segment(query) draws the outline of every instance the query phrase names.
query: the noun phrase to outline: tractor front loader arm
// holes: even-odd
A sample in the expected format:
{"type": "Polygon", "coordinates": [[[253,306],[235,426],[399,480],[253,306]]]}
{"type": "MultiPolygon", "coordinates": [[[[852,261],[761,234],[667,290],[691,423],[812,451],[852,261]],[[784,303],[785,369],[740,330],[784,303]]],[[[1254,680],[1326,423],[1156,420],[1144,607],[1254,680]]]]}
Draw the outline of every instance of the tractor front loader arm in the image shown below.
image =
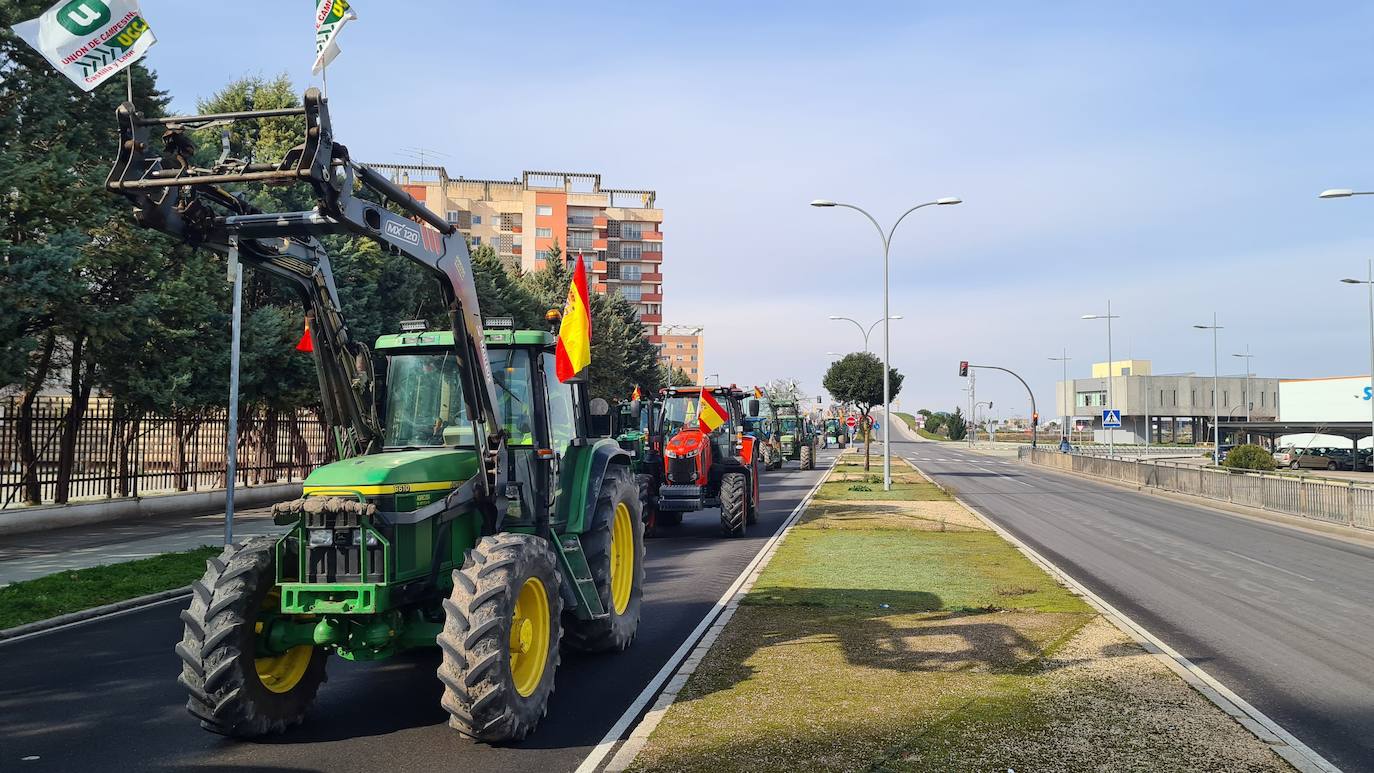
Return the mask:
{"type": "Polygon", "coordinates": [[[482,334],[482,320],[465,239],[451,224],[372,169],[351,160],[346,147],[334,142],[327,104],[318,89],[308,89],[300,107],[189,116],[143,117],[130,102],[117,108],[121,139],[117,160],[106,182],[108,189],[133,201],[139,225],[161,230],[187,242],[224,252],[236,251],[241,258],[295,283],[315,320],[313,331],[335,349],[318,359],[326,406],[347,420],[347,432],[364,452],[380,445],[380,434],[365,345],[350,339],[340,310],[328,258],[317,237],[328,235],[364,236],[420,265],[437,281],[446,303],[462,384],[485,472],[468,488],[480,503],[491,504],[505,487],[498,460],[504,458],[504,435],[496,406],[495,385],[482,334]],[[228,143],[219,159],[208,167],[195,164],[195,144],[187,132],[238,123],[285,118],[303,119],[305,141],[274,162],[230,158],[228,143]],[[263,213],[224,185],[309,186],[317,203],[313,209],[263,213]],[[357,197],[359,188],[407,213],[403,216],[376,202],[357,197]],[[351,356],[357,365],[347,365],[345,355],[351,356]]]}

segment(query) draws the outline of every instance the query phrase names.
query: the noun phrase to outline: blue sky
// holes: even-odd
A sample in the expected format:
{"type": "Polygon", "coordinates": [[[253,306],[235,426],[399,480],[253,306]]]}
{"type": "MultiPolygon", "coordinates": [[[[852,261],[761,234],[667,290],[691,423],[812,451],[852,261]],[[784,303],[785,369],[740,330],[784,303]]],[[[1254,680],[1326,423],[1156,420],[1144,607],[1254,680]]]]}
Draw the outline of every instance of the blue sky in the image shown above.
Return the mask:
{"type": "MultiPolygon", "coordinates": [[[[1114,302],[1114,354],[1154,360],[1155,372],[1211,371],[1211,338],[1190,326],[1220,314],[1222,357],[1251,345],[1258,374],[1299,377],[1368,372],[1366,297],[1336,280],[1362,271],[1374,250],[1374,198],[1319,202],[1315,193],[1330,187],[1374,187],[1370,47],[1374,6],[1360,3],[847,3],[495,3],[356,1],[360,20],[343,31],[341,56],[330,70],[330,97],[340,137],[360,160],[408,161],[401,148],[431,147],[453,174],[506,179],[526,168],[600,172],[607,186],[657,189],[664,212],[666,321],[707,326],[707,370],[742,384],[795,375],[816,392],[830,352],[861,348],[858,331],[828,315],[881,318],[881,251],[876,231],[855,212],[807,207],[818,196],[860,204],[886,223],[913,203],[958,194],[964,205],[921,210],[904,223],[892,243],[891,283],[893,364],[907,375],[903,407],[951,408],[961,400],[958,359],[1018,369],[1032,384],[1048,418],[1060,365],[1045,359],[1067,346],[1078,376],[1106,353],[1104,326],[1078,318],[1114,302]]],[[[142,0],[159,42],[147,60],[183,110],[234,76],[287,72],[303,87],[310,82],[312,2],[248,1],[210,7],[177,0],[142,0]]],[[[1002,415],[1028,414],[1021,386],[991,373],[979,381],[979,398],[995,400],[1002,415]]]]}

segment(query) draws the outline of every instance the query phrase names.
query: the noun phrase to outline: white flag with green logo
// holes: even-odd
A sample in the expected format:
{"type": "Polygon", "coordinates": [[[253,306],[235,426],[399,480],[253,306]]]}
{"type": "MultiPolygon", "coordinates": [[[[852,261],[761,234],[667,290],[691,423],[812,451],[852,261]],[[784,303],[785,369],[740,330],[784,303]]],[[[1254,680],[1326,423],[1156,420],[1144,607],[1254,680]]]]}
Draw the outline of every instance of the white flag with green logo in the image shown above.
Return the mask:
{"type": "Polygon", "coordinates": [[[337,45],[337,38],[343,26],[349,21],[358,19],[346,0],[318,0],[315,22],[317,56],[312,69],[313,74],[318,74],[339,55],[340,51],[337,45]]]}
{"type": "Polygon", "coordinates": [[[59,71],[86,91],[90,91],[111,77],[140,59],[156,41],[135,0],[60,0],[37,18],[17,24],[11,28],[18,36],[38,51],[59,71]]]}

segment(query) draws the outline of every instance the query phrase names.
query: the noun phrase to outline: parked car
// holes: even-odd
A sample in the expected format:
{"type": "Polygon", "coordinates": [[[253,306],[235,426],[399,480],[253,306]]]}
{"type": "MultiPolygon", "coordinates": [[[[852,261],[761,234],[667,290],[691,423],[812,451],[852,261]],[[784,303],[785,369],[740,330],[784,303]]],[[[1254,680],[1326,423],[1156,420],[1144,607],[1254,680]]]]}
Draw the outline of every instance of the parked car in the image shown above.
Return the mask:
{"type": "Polygon", "coordinates": [[[1277,467],[1288,467],[1293,459],[1295,449],[1288,447],[1282,447],[1274,450],[1272,454],[1275,463],[1277,467]]]}
{"type": "Polygon", "coordinates": [[[1318,469],[1337,470],[1342,468],[1343,462],[1347,467],[1350,463],[1350,459],[1342,459],[1340,455],[1341,449],[1317,448],[1299,448],[1290,450],[1286,466],[1292,469],[1318,469]]]}

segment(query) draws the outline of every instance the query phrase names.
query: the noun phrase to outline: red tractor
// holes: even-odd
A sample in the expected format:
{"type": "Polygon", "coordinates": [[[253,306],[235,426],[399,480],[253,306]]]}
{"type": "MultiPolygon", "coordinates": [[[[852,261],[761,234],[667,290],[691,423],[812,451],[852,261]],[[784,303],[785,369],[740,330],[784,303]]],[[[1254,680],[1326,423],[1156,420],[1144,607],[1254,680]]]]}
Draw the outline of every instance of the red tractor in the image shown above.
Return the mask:
{"type": "Polygon", "coordinates": [[[756,399],[745,400],[747,394],[733,385],[728,387],[671,387],[662,391],[652,446],[661,450],[660,463],[642,471],[640,488],[645,492],[646,518],[651,529],[679,524],[683,514],[719,506],[722,530],[729,537],[743,536],[748,525],[756,522],[760,472],[755,436],[745,433],[744,423],[746,408],[751,416],[756,416],[760,407],[756,399]]]}

